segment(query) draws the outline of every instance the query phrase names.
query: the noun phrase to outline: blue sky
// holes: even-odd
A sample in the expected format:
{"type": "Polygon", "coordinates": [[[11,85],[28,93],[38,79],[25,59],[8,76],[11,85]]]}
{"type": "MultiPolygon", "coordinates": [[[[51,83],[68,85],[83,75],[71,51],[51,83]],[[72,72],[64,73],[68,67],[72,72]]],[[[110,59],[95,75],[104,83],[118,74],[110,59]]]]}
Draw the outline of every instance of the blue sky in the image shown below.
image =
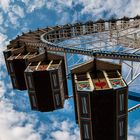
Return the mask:
{"type": "MultiPolygon", "coordinates": [[[[6,47],[10,40],[21,34],[29,30],[34,30],[38,28],[44,28],[48,26],[53,26],[61,24],[72,23],[79,21],[95,20],[101,18],[105,18],[107,19],[113,16],[117,18],[125,16],[133,17],[140,13],[140,1],[136,0],[75,0],[11,0],[0,0],[0,98],[1,96],[0,105],[0,140],[16,140],[14,139],[23,140],[63,140],[79,140],[79,129],[75,123],[74,118],[73,101],[71,99],[65,103],[65,108],[54,112],[46,113],[35,112],[30,110],[29,99],[28,101],[27,91],[19,91],[13,90],[11,84],[10,79],[7,73],[3,57],[2,52],[6,47]]],[[[140,140],[140,119],[139,117],[140,111],[138,110],[134,112],[129,114],[129,140],[140,140]]],[[[129,101],[129,107],[137,104],[137,102],[129,101]]]]}

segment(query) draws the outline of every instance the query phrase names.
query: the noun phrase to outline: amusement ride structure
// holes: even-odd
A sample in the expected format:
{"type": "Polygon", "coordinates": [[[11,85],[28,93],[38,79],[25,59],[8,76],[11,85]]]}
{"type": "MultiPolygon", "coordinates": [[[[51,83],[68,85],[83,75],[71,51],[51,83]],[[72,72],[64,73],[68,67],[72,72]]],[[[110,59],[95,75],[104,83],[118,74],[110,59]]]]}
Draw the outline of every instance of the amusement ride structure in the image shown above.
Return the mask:
{"type": "Polygon", "coordinates": [[[140,107],[140,104],[128,109],[127,105],[128,103],[128,97],[133,100],[140,101],[140,97],[134,92],[127,94],[128,87],[139,86],[139,82],[136,82],[140,75],[140,29],[140,15],[133,18],[124,17],[120,19],[115,19],[105,20],[101,19],[95,22],[89,21],[82,23],[69,24],[45,28],[34,31],[30,31],[19,36],[12,40],[4,52],[7,67],[14,89],[24,90],[28,89],[28,91],[32,109],[44,112],[52,111],[63,107],[65,99],[74,97],[76,121],[80,125],[81,139],[84,140],[99,140],[103,139],[114,140],[127,140],[127,120],[128,112],[131,112],[140,107]],[[73,96],[69,96],[68,92],[67,79],[71,79],[73,88],[73,96]],[[104,118],[109,125],[108,125],[102,121],[104,118]],[[105,113],[100,114],[105,110],[105,113]],[[107,134],[107,129],[110,134],[107,134]],[[109,111],[105,108],[111,109],[109,111]],[[103,127],[101,129],[97,127],[103,127]]]}

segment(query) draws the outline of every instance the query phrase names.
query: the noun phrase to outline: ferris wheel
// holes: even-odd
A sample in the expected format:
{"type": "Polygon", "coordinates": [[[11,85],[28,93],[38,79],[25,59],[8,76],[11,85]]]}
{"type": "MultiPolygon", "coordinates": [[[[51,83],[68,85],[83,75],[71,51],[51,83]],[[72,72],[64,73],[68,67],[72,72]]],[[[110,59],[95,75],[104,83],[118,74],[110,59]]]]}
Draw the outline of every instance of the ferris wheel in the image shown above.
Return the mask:
{"type": "MultiPolygon", "coordinates": [[[[65,58],[67,76],[69,76],[70,69],[75,65],[90,59],[94,59],[95,58],[100,59],[104,59],[108,61],[112,61],[118,63],[122,65],[122,73],[123,77],[129,86],[129,89],[133,91],[137,88],[139,92],[139,88],[140,65],[139,60],[140,62],[140,46],[139,48],[140,40],[139,42],[140,34],[140,17],[137,16],[133,18],[124,17],[120,19],[114,19],[106,20],[100,19],[96,22],[90,21],[83,23],[68,24],[59,26],[52,27],[48,27],[44,29],[39,29],[35,31],[30,31],[27,33],[23,33],[22,35],[11,41],[9,47],[16,43],[28,45],[35,48],[39,48],[40,52],[46,49],[52,52],[64,54],[65,58]]],[[[135,97],[139,94],[136,94],[135,97]]]]}
{"type": "MultiPolygon", "coordinates": [[[[124,17],[120,19],[115,19],[105,20],[101,19],[95,22],[89,21],[82,23],[69,24],[45,28],[27,32],[22,34],[21,36],[17,36],[14,40],[10,41],[10,43],[7,47],[7,51],[3,53],[5,54],[5,59],[9,61],[13,61],[13,59],[23,59],[27,57],[29,58],[38,55],[29,61],[33,62],[32,60],[40,60],[44,59],[45,52],[49,52],[47,57],[51,59],[52,57],[55,61],[54,61],[46,60],[50,62],[46,65],[40,63],[43,63],[40,61],[36,64],[32,64],[28,62],[25,63],[28,64],[28,67],[24,66],[25,73],[25,79],[28,83],[29,93],[32,99],[33,109],[36,108],[36,100],[34,97],[35,88],[34,90],[33,80],[27,75],[34,70],[33,69],[42,71],[42,69],[49,70],[55,69],[57,63],[58,75],[62,77],[66,74],[66,78],[71,80],[71,76],[70,72],[72,68],[89,60],[103,60],[107,62],[112,62],[121,65],[122,69],[122,76],[125,81],[129,87],[129,98],[133,100],[140,101],[140,97],[138,92],[140,85],[140,49],[140,15],[133,18],[124,17]],[[65,64],[66,70],[61,70],[65,64]],[[62,59],[62,61],[56,61],[56,59],[62,59]],[[28,52],[27,54],[23,54],[24,51],[28,52]],[[136,92],[130,92],[134,90],[136,92]],[[11,56],[11,51],[13,53],[11,56]]],[[[10,62],[7,66],[11,70],[7,71],[11,74],[13,84],[16,84],[13,73],[17,72],[20,78],[19,82],[23,87],[20,89],[22,90],[26,89],[25,85],[20,81],[23,79],[24,75],[20,76],[20,69],[23,65],[22,63],[18,63],[18,71],[14,70],[10,62]]],[[[57,87],[57,80],[61,83],[60,91],[64,85],[65,88],[62,90],[66,91],[67,89],[66,80],[59,78],[53,72],[51,76],[53,80],[49,83],[55,82],[51,86],[57,87]]],[[[61,108],[63,105],[60,104],[60,100],[71,98],[73,96],[68,96],[68,93],[59,97],[58,90],[54,91],[54,96],[56,104],[56,108],[61,108]]],[[[78,88],[82,88],[81,85],[86,89],[91,89],[87,81],[84,81],[78,88]]],[[[140,104],[139,104],[126,111],[131,112],[140,107],[140,104]]],[[[89,137],[88,128],[86,123],[85,126],[85,137],[89,137]]],[[[105,86],[105,82],[99,82],[94,85],[101,86],[105,86]]],[[[118,81],[121,85],[125,85],[123,82],[115,80],[113,84],[116,84],[118,81]]],[[[41,80],[40,76],[35,74],[30,77],[37,77],[41,80]]],[[[40,88],[42,85],[36,80],[36,86],[40,85],[40,88]]],[[[87,99],[83,98],[82,102],[86,104],[86,100],[87,99]]],[[[85,107],[83,112],[87,113],[88,112],[85,107]]],[[[121,100],[125,97],[121,96],[121,100]]],[[[50,103],[51,105],[50,100],[46,100],[50,103]]],[[[121,123],[121,130],[122,128],[122,122],[121,123]]],[[[86,75],[89,77],[89,74],[86,75]]],[[[47,97],[50,98],[50,96],[47,97]]]]}

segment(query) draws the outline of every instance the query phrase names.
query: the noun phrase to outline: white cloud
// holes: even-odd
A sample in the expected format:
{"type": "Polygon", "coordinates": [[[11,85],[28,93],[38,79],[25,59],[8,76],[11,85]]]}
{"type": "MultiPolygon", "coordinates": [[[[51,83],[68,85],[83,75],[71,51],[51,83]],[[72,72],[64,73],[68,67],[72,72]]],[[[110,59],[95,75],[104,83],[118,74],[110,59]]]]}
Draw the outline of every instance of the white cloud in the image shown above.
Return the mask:
{"type": "MultiPolygon", "coordinates": [[[[3,96],[6,91],[7,90],[5,85],[3,81],[0,80],[0,114],[0,132],[1,132],[0,136],[0,140],[26,140],[24,139],[31,140],[41,140],[41,137],[38,131],[37,133],[35,129],[34,128],[34,127],[38,121],[34,120],[37,118],[35,116],[31,114],[31,115],[24,112],[19,112],[15,110],[14,111],[13,104],[9,102],[11,101],[3,96]]],[[[10,92],[9,94],[11,94],[10,92]]]]}
{"type": "Polygon", "coordinates": [[[139,140],[140,138],[140,122],[139,121],[135,121],[137,122],[130,128],[129,126],[129,131],[128,140],[139,140]]]}
{"type": "Polygon", "coordinates": [[[25,3],[26,7],[27,6],[30,0],[20,0],[24,3],[25,3]]]}
{"type": "Polygon", "coordinates": [[[69,13],[65,12],[63,13],[62,13],[58,22],[58,24],[62,25],[67,24],[68,21],[70,21],[70,19],[69,15],[70,17],[69,13]]]}
{"type": "Polygon", "coordinates": [[[17,5],[14,5],[12,8],[13,13],[14,13],[20,17],[23,18],[24,16],[24,9],[17,5]]]}
{"type": "Polygon", "coordinates": [[[59,12],[58,13],[61,11],[63,11],[63,9],[67,7],[72,8],[72,2],[74,1],[70,0],[69,1],[67,0],[63,0],[55,1],[57,0],[51,1],[39,0],[35,0],[31,2],[28,0],[23,0],[21,1],[25,3],[26,6],[27,4],[27,10],[29,13],[34,11],[34,10],[42,8],[44,6],[46,6],[48,10],[49,9],[59,12]]]}
{"type": "Polygon", "coordinates": [[[0,0],[0,7],[4,10],[2,11],[7,12],[9,10],[10,4],[10,0],[0,0]]]}
{"type": "Polygon", "coordinates": [[[6,91],[6,87],[3,81],[0,80],[0,97],[3,97],[1,98],[0,99],[0,132],[1,132],[0,136],[0,140],[13,140],[18,139],[23,140],[27,139],[28,140],[40,140],[41,138],[40,134],[38,133],[34,130],[34,126],[36,123],[35,118],[29,114],[22,112],[15,111],[13,108],[13,104],[11,104],[9,100],[4,97],[3,95],[6,91]]]}
{"type": "Polygon", "coordinates": [[[8,14],[9,18],[9,21],[14,25],[13,28],[17,28],[15,27],[19,26],[18,18],[13,12],[9,12],[8,14]]]}
{"type": "MultiPolygon", "coordinates": [[[[140,14],[140,7],[139,9],[140,5],[140,1],[138,0],[135,1],[135,2],[132,0],[131,0],[126,7],[122,12],[123,12],[125,13],[124,14],[130,17],[137,16],[135,15],[140,14]]],[[[122,13],[122,14],[123,14],[123,13],[122,13]]]]}
{"type": "MultiPolygon", "coordinates": [[[[59,124],[59,130],[58,130],[51,132],[51,136],[56,140],[62,140],[63,137],[63,140],[80,140],[80,136],[79,129],[75,128],[75,125],[72,123],[68,121],[63,121],[63,122],[59,124]]],[[[55,126],[57,124],[56,122],[55,126]]]]}
{"type": "Polygon", "coordinates": [[[72,112],[73,110],[73,108],[70,102],[70,98],[69,100],[66,100],[65,102],[63,111],[72,112]]]}
{"type": "Polygon", "coordinates": [[[4,60],[3,53],[2,53],[6,48],[7,42],[8,44],[7,39],[7,35],[5,35],[1,33],[0,34],[0,67],[3,63],[4,65],[4,60]]]}
{"type": "Polygon", "coordinates": [[[48,9],[52,9],[54,7],[54,3],[50,2],[48,2],[47,1],[46,6],[48,9]]]}
{"type": "Polygon", "coordinates": [[[45,7],[45,0],[35,0],[31,3],[30,4],[27,10],[29,13],[33,12],[34,10],[42,8],[44,5],[45,7]]]}
{"type": "Polygon", "coordinates": [[[63,137],[63,140],[80,140],[80,138],[78,134],[74,135],[71,135],[69,132],[65,131],[55,131],[57,132],[52,132],[51,134],[54,139],[55,137],[55,140],[62,140],[63,137]]]}
{"type": "Polygon", "coordinates": [[[66,7],[71,7],[72,5],[72,1],[74,0],[61,0],[57,1],[57,3],[66,7]]]}
{"type": "Polygon", "coordinates": [[[3,82],[1,80],[0,83],[0,102],[3,97],[4,93],[6,90],[3,82]]]}
{"type": "Polygon", "coordinates": [[[90,13],[91,14],[96,18],[97,15],[97,18],[103,18],[104,14],[105,11],[109,11],[107,17],[109,17],[113,15],[117,15],[117,17],[130,16],[128,17],[133,16],[134,16],[140,13],[140,8],[139,10],[140,5],[140,1],[136,1],[134,2],[133,0],[127,1],[129,0],[105,0],[107,1],[99,0],[80,0],[75,3],[80,3],[82,4],[84,8],[82,9],[81,13],[84,14],[90,13]]]}
{"type": "Polygon", "coordinates": [[[1,33],[0,34],[0,45],[2,46],[4,42],[5,44],[6,38],[7,40],[7,35],[5,35],[1,33]]]}
{"type": "Polygon", "coordinates": [[[17,112],[12,108],[12,104],[10,104],[8,100],[4,100],[4,98],[0,103],[0,130],[1,134],[0,136],[0,140],[13,140],[18,139],[23,140],[27,139],[28,140],[40,140],[41,138],[39,134],[37,133],[36,132],[33,127],[34,124],[31,124],[31,123],[30,119],[34,119],[29,117],[31,117],[31,116],[25,113],[21,112],[17,112]]]}
{"type": "Polygon", "coordinates": [[[2,12],[0,12],[0,25],[3,24],[3,20],[4,21],[2,12]]]}
{"type": "MultiPolygon", "coordinates": [[[[32,12],[37,9],[41,9],[44,6],[46,6],[47,9],[50,9],[55,11],[59,14],[67,11],[68,8],[72,10],[72,11],[76,11],[77,9],[73,8],[77,5],[82,5],[83,7],[79,13],[82,17],[83,14],[91,14],[91,18],[95,17],[94,18],[94,19],[103,18],[104,16],[104,12],[108,11],[107,15],[105,16],[108,17],[108,18],[113,15],[117,15],[117,17],[130,16],[134,16],[138,14],[139,14],[140,10],[139,8],[140,6],[140,1],[135,2],[132,0],[130,0],[128,3],[128,0],[123,0],[125,1],[119,0],[105,0],[107,1],[101,0],[78,0],[76,1],[72,0],[66,1],[68,0],[63,0],[55,1],[57,0],[52,1],[38,0],[28,1],[30,0],[22,0],[22,2],[24,2],[27,7],[27,12],[31,13],[32,12]]],[[[69,12],[68,14],[70,14],[69,12]]]]}
{"type": "Polygon", "coordinates": [[[40,138],[40,136],[39,135],[35,133],[35,130],[34,132],[32,127],[34,127],[30,124],[28,124],[24,127],[20,126],[18,126],[12,129],[11,133],[13,133],[13,137],[15,137],[17,139],[18,138],[22,140],[26,140],[24,139],[31,140],[39,140],[40,138]]]}
{"type": "MultiPolygon", "coordinates": [[[[6,72],[1,69],[1,67],[0,67],[0,80],[3,80],[4,78],[6,78],[7,74],[6,72]]],[[[1,82],[1,81],[0,82],[1,82]]]]}
{"type": "Polygon", "coordinates": [[[0,33],[4,33],[5,34],[7,30],[8,29],[3,26],[0,26],[0,33]]]}
{"type": "MultiPolygon", "coordinates": [[[[7,15],[4,16],[6,17],[3,17],[5,21],[4,24],[4,26],[2,29],[1,27],[1,31],[3,31],[4,33],[4,27],[6,27],[11,27],[12,24],[12,29],[13,28],[17,28],[20,24],[20,23],[19,19],[23,18],[25,16],[24,9],[20,6],[16,4],[12,3],[11,5],[10,3],[7,11],[7,15]]],[[[2,17],[0,13],[0,15],[0,20],[2,17]]],[[[1,19],[0,24],[2,21],[1,19]]]]}
{"type": "Polygon", "coordinates": [[[134,137],[136,136],[129,135],[128,138],[128,140],[139,140],[139,138],[134,137]]]}

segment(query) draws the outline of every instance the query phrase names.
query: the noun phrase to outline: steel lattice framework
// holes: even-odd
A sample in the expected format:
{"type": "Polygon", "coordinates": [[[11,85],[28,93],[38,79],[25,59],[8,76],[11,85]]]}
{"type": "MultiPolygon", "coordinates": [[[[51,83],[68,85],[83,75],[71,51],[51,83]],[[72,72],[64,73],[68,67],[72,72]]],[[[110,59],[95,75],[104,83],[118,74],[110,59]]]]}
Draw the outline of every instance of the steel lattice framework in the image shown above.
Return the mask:
{"type": "Polygon", "coordinates": [[[72,66],[81,62],[83,58],[81,55],[85,56],[89,56],[92,60],[93,58],[102,59],[109,59],[118,60],[116,62],[126,66],[128,71],[125,71],[123,76],[128,85],[139,86],[136,84],[134,85],[133,83],[140,75],[140,39],[139,41],[140,35],[140,16],[137,16],[133,18],[124,17],[120,19],[115,19],[105,20],[101,19],[95,22],[90,21],[83,23],[68,24],[59,26],[49,27],[43,29],[39,29],[35,31],[30,31],[21,35],[16,37],[15,39],[10,42],[9,48],[15,44],[19,44],[22,46],[28,46],[28,48],[39,48],[41,54],[45,50],[64,54],[66,61],[67,71],[67,75],[70,73],[68,68],[72,66]],[[68,64],[73,58],[77,53],[80,57],[73,63],[69,66],[68,64]]]}

